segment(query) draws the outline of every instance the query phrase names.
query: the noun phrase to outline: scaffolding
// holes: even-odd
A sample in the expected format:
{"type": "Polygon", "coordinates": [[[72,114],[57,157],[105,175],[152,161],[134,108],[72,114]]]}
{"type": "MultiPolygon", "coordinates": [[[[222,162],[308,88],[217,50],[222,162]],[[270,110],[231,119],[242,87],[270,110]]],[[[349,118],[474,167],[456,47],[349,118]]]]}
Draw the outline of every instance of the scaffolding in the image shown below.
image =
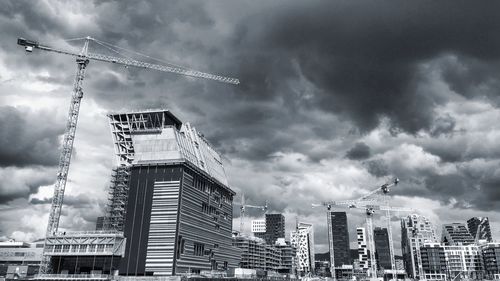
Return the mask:
{"type": "Polygon", "coordinates": [[[124,231],[124,223],[126,211],[127,201],[129,186],[129,180],[130,176],[129,167],[125,166],[119,166],[114,168],[112,173],[108,196],[108,202],[106,206],[106,214],[104,220],[104,229],[107,230],[124,231]]]}

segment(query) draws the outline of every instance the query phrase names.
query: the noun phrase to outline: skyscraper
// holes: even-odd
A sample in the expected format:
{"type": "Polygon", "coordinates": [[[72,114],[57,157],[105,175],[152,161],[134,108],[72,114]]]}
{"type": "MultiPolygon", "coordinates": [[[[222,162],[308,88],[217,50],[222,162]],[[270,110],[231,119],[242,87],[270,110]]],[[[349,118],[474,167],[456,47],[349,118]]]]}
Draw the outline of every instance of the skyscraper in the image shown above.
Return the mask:
{"type": "Polygon", "coordinates": [[[471,235],[475,240],[476,242],[479,240],[485,240],[488,242],[492,242],[492,238],[490,226],[488,217],[473,217],[467,221],[468,229],[471,235]]]}
{"type": "Polygon", "coordinates": [[[280,238],[285,238],[285,217],[281,214],[266,214],[266,238],[265,236],[266,243],[273,245],[279,237],[280,238]]]}
{"type": "Polygon", "coordinates": [[[468,245],[474,243],[474,238],[472,237],[464,223],[453,223],[449,224],[445,224],[443,225],[441,242],[446,245],[468,245]]]}
{"type": "Polygon", "coordinates": [[[206,139],[187,123],[183,123],[170,112],[166,110],[112,114],[108,114],[115,146],[115,151],[121,165],[126,166],[129,174],[126,209],[123,228],[127,243],[124,256],[120,263],[120,274],[129,275],[171,275],[188,272],[198,273],[203,270],[220,270],[237,267],[240,257],[240,251],[232,245],[232,204],[234,192],[228,185],[220,155],[212,148],[206,139]]]}
{"type": "Polygon", "coordinates": [[[299,222],[296,230],[291,232],[290,239],[291,244],[296,250],[296,261],[297,265],[296,268],[299,273],[303,275],[309,273],[313,273],[315,263],[314,250],[314,240],[313,225],[311,224],[299,222]]]}
{"type": "Polygon", "coordinates": [[[367,271],[369,269],[370,265],[369,254],[367,244],[366,232],[365,228],[361,227],[356,228],[357,234],[358,253],[359,267],[363,269],[363,271],[367,271]]]}
{"type": "Polygon", "coordinates": [[[383,269],[391,269],[391,254],[390,250],[388,233],[387,228],[376,227],[374,230],[374,236],[375,252],[377,263],[378,270],[383,269]]]}
{"type": "Polygon", "coordinates": [[[334,272],[333,268],[338,267],[336,268],[342,267],[342,265],[352,265],[350,254],[349,238],[347,220],[347,216],[346,212],[339,212],[330,211],[328,214],[329,240],[330,259],[332,270],[332,275],[334,272]]]}
{"type": "Polygon", "coordinates": [[[409,277],[414,278],[419,278],[421,269],[423,275],[422,262],[417,253],[424,244],[425,243],[436,243],[437,239],[435,231],[430,221],[426,217],[415,214],[413,214],[401,219],[401,229],[402,233],[401,240],[402,251],[405,268],[409,277]]]}

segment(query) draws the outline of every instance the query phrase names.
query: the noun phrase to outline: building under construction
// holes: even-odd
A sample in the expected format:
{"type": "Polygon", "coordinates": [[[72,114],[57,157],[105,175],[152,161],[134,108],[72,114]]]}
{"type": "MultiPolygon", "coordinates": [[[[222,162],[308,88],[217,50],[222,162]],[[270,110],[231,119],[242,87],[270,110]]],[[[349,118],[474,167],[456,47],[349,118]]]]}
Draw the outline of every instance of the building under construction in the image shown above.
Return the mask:
{"type": "Polygon", "coordinates": [[[187,123],[183,123],[168,110],[149,111],[108,114],[117,158],[120,166],[114,171],[106,217],[106,227],[114,229],[122,229],[127,242],[124,256],[120,263],[120,274],[129,276],[160,275],[172,275],[184,273],[196,273],[213,270],[224,270],[237,267],[240,259],[240,250],[232,245],[232,205],[234,193],[228,185],[220,155],[214,150],[205,138],[187,123]]]}

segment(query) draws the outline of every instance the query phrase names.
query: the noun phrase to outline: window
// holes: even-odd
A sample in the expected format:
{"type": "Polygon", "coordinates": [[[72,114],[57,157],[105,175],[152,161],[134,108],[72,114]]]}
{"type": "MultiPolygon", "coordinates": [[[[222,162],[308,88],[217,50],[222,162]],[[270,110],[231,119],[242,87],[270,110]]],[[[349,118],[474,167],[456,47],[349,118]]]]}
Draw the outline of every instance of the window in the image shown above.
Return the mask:
{"type": "Polygon", "coordinates": [[[97,246],[97,252],[104,252],[105,245],[100,244],[98,245],[97,246]]]}
{"type": "Polygon", "coordinates": [[[197,256],[203,256],[204,252],[204,244],[198,243],[195,242],[194,245],[194,255],[197,256]]]}
{"type": "Polygon", "coordinates": [[[70,248],[70,245],[63,245],[63,246],[62,250],[63,248],[62,252],[69,252],[70,248]]]}
{"type": "Polygon", "coordinates": [[[209,206],[206,204],[208,203],[202,202],[202,211],[203,213],[207,213],[208,215],[209,211],[209,206]]]}

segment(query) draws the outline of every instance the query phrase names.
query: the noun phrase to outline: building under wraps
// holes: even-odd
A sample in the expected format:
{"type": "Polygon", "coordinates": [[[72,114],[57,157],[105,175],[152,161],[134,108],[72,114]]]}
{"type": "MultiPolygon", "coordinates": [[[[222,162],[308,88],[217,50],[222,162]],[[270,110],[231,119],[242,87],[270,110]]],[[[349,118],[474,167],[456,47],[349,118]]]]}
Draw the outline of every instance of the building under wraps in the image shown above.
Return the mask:
{"type": "Polygon", "coordinates": [[[120,275],[173,275],[183,273],[198,273],[209,270],[223,270],[237,267],[240,259],[240,250],[232,245],[232,205],[234,192],[228,185],[221,157],[201,134],[187,123],[183,123],[168,110],[148,111],[108,114],[116,154],[120,166],[114,175],[111,191],[111,199],[108,205],[107,224],[113,228],[122,229],[127,242],[124,257],[120,262],[120,275]]]}
{"type": "Polygon", "coordinates": [[[314,240],[313,225],[311,224],[299,222],[296,231],[292,231],[290,237],[291,241],[291,245],[296,248],[296,260],[297,264],[296,268],[298,272],[302,275],[310,273],[314,273],[315,260],[314,253],[314,240]]]}

